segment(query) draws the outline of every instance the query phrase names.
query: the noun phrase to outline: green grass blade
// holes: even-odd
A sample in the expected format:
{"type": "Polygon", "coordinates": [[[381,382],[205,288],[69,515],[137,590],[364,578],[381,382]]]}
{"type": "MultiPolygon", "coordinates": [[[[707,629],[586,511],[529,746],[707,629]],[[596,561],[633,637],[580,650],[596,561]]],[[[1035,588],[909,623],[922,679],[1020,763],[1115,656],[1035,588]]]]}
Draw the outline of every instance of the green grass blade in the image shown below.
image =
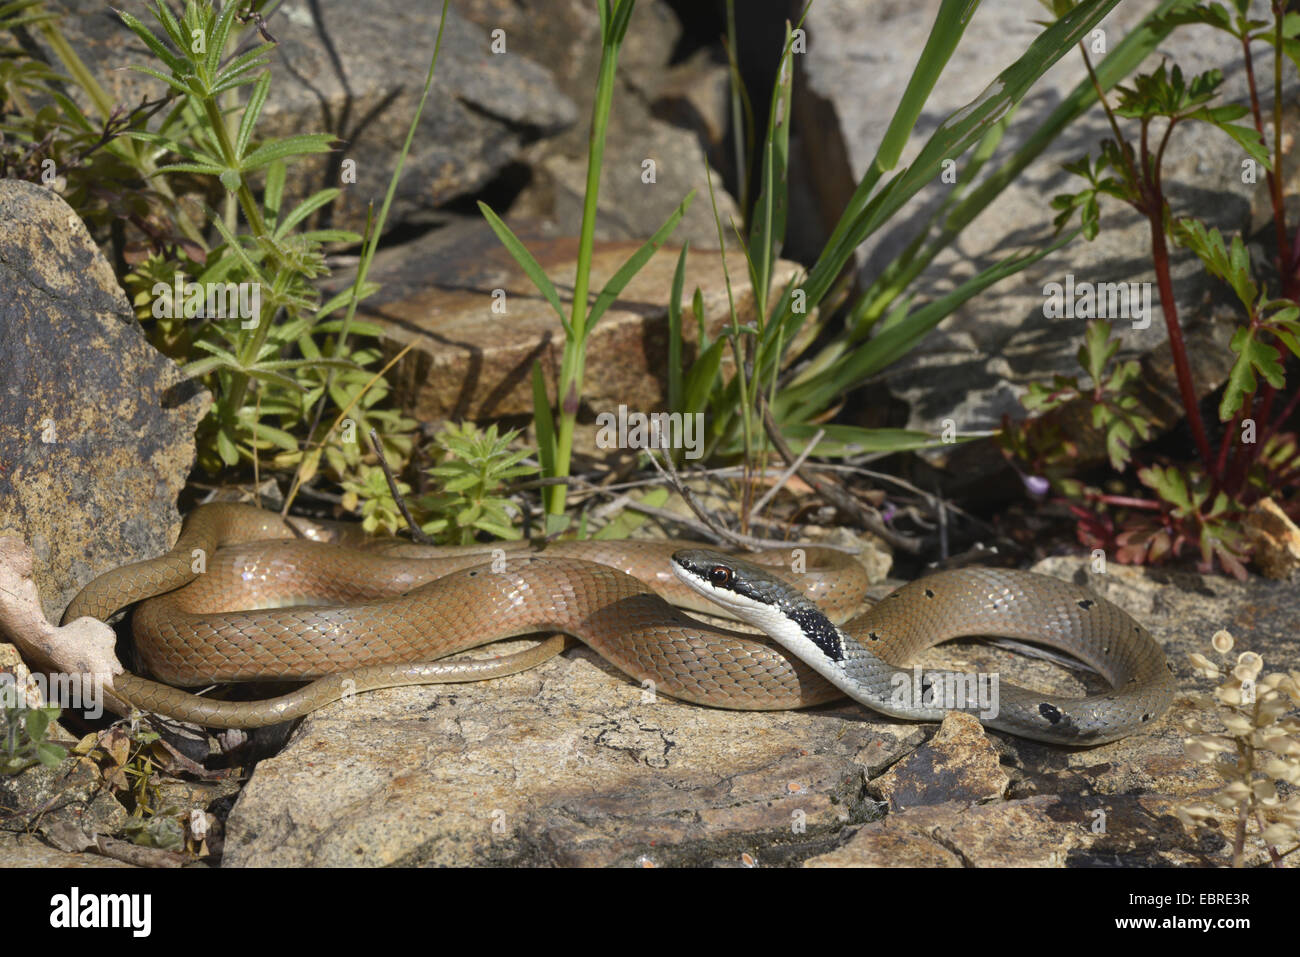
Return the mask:
{"type": "MultiPolygon", "coordinates": [[[[924,230],[917,240],[929,240],[888,265],[855,307],[851,323],[866,326],[888,308],[894,297],[928,266],[932,260],[1053,142],[1067,126],[1096,104],[1096,93],[1090,79],[1085,77],[1008,159],[966,195],[954,194],[951,207],[944,208],[941,232],[929,239],[924,230]]],[[[1165,0],[1138,25],[1127,34],[1095,68],[1101,89],[1108,90],[1134,70],[1168,36],[1169,28],[1155,19],[1174,8],[1185,5],[1188,0],[1165,0]]],[[[977,168],[963,172],[962,183],[969,183],[977,168]]],[[[987,144],[981,143],[977,151],[982,152],[987,144]]]]}
{"type": "MultiPolygon", "coordinates": [[[[435,43],[421,96],[413,115],[402,148],[399,152],[378,217],[372,229],[368,230],[368,241],[364,246],[353,282],[353,289],[359,290],[365,286],[368,270],[378,245],[397,187],[403,169],[432,86],[444,31],[448,0],[443,1],[435,43]]],[[[349,303],[339,338],[336,343],[336,349],[342,349],[346,342],[359,299],[355,294],[349,303]]]]}
{"type": "MultiPolygon", "coordinates": [[[[871,429],[853,426],[799,423],[786,426],[782,432],[790,442],[792,450],[798,454],[806,443],[815,437],[819,429],[826,433],[816,450],[817,455],[827,457],[911,451],[953,444],[944,443],[940,437],[926,431],[887,428],[871,429]]],[[[960,436],[955,440],[963,443],[979,436],[960,436]]]]}
{"type": "Polygon", "coordinates": [[[761,174],[761,191],[757,200],[748,245],[754,255],[754,288],[760,316],[765,319],[773,266],[784,243],[787,214],[789,137],[793,79],[792,29],[787,21],[785,41],[772,94],[771,107],[764,142],[764,162],[761,174]]]}
{"type": "Polygon", "coordinates": [[[727,340],[720,337],[699,353],[688,374],[684,386],[684,396],[681,412],[688,414],[703,411],[708,407],[710,394],[717,379],[727,340]]]}
{"type": "Polygon", "coordinates": [[[1041,33],[1015,62],[1003,71],[982,95],[951,115],[930,138],[915,161],[867,200],[867,194],[884,173],[876,162],[871,165],[805,283],[811,305],[818,303],[862,242],[925,185],[934,181],[945,159],[956,158],[981,139],[1026,93],[1031,85],[1111,11],[1120,0],[1085,0],[1041,33]]]}
{"type": "Polygon", "coordinates": [[[675,229],[694,198],[695,193],[693,189],[683,200],[652,237],[636,250],[603,287],[587,316],[584,327],[584,336],[589,335],[598,320],[614,301],[634,276],[663,244],[675,229]]]}
{"type": "Polygon", "coordinates": [[[885,171],[892,170],[898,163],[924,106],[978,6],[980,0],[944,0],[934,22],[907,86],[877,151],[873,164],[885,171]]]}
{"type": "Polygon", "coordinates": [[[901,176],[891,182],[891,196],[855,226],[854,233],[866,238],[883,222],[891,217],[918,191],[937,177],[945,159],[957,157],[971,147],[1021,99],[1036,81],[1083,37],[1117,4],[1120,0],[1085,0],[1037,36],[1026,52],[1000,74],[980,96],[948,117],[925,144],[916,159],[901,176]]]}
{"type": "MultiPolygon", "coordinates": [[[[779,401],[790,404],[797,403],[810,413],[827,405],[835,398],[905,355],[932,329],[966,301],[996,283],[1024,269],[1065,245],[1079,233],[1077,229],[1058,237],[1051,243],[1039,249],[1010,256],[967,280],[946,296],[929,303],[888,327],[844,357],[828,372],[801,387],[784,392],[779,401]]],[[[802,417],[796,412],[795,419],[802,417]]]]}
{"type": "Polygon", "coordinates": [[[548,301],[559,317],[567,335],[571,335],[571,327],[554,285],[528,249],[501,219],[486,203],[479,201],[477,205],[498,238],[538,290],[548,301]]]}
{"type": "Polygon", "coordinates": [[[682,391],[682,343],[681,298],[683,290],[685,267],[689,246],[689,241],[683,244],[673,276],[668,309],[668,386],[667,395],[669,411],[679,411],[681,407],[682,391]]]}
{"type": "MultiPolygon", "coordinates": [[[[532,368],[532,387],[534,411],[534,420],[539,459],[542,476],[554,475],[556,436],[554,422],[540,362],[535,361],[532,368]]],[[[546,487],[543,492],[543,497],[548,500],[554,492],[553,487],[546,487]]]]}

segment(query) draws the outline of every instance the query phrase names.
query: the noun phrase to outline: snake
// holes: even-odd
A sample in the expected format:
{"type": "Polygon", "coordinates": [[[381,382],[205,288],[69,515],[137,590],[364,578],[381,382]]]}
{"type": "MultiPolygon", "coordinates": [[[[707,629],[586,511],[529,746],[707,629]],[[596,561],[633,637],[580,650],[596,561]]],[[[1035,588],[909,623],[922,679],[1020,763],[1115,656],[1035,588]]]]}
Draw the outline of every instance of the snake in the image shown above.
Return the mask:
{"type": "Polygon", "coordinates": [[[688,541],[569,541],[440,548],[394,542],[364,548],[316,523],[295,522],[253,506],[221,503],[202,505],[189,514],[174,547],[162,556],[112,570],[91,580],[69,604],[63,622],[87,616],[105,621],[132,603],[135,647],[154,681],[126,671],[111,678],[113,692],[133,708],[210,727],[251,728],[287,721],[363,691],[395,686],[478,680],[522,672],[562,652],[570,635],[643,686],[689,703],[736,710],[787,710],[819,705],[847,696],[876,711],[902,719],[936,721],[955,710],[973,714],[989,728],[1052,744],[1088,747],[1142,730],[1168,707],[1173,695],[1172,670],[1154,637],[1122,609],[1079,585],[1015,569],[968,567],[938,572],[904,585],[859,614],[867,582],[864,566],[845,552],[805,545],[737,556],[688,541]],[[1111,690],[1081,698],[1047,694],[985,676],[907,666],[921,653],[941,642],[966,636],[1000,636],[1045,645],[1081,660],[1106,678],[1111,690]],[[220,701],[181,689],[223,682],[310,681],[280,697],[255,701],[220,701]],[[503,638],[553,633],[526,651],[490,658],[449,658],[503,638]],[[698,618],[699,613],[735,618],[765,633],[757,635],[698,618]]]}

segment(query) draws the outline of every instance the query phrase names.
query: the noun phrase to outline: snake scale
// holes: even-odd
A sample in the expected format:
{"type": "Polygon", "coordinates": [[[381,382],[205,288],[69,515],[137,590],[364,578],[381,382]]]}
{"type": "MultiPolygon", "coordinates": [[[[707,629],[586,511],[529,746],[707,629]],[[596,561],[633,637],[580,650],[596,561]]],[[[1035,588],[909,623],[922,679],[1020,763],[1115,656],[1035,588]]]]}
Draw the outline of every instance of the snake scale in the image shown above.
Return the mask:
{"type": "Polygon", "coordinates": [[[322,534],[251,506],[217,504],[193,510],[170,553],[99,575],[75,597],[63,621],[87,615],[103,620],[138,600],[132,623],[138,652],[160,683],[123,672],[112,679],[115,694],[142,710],[216,727],[257,727],[305,714],[347,694],[395,685],[474,680],[523,671],[563,650],[562,634],[519,654],[490,659],[441,661],[447,656],[506,637],[552,631],[575,636],[625,673],[679,700],[730,709],[769,710],[808,707],[848,695],[877,710],[904,718],[937,720],[948,710],[929,698],[908,700],[912,688],[929,693],[952,676],[901,668],[923,651],[950,638],[978,635],[1018,638],[1065,651],[1101,672],[1113,690],[1084,698],[1057,697],[999,682],[995,716],[984,703],[956,703],[994,728],[1056,744],[1089,745],[1124,737],[1160,715],[1173,697],[1173,680],[1163,652],[1149,633],[1123,611],[1082,587],[1031,573],[986,567],[943,571],[902,587],[863,613],[841,623],[859,604],[867,581],[859,563],[839,552],[806,547],[807,571],[792,571],[789,549],[736,559],[683,542],[566,542],[537,551],[506,548],[433,549],[409,544],[373,550],[310,539],[322,534]],[[289,679],[318,679],[280,698],[251,702],[216,701],[171,687],[289,679]],[[701,622],[674,606],[718,613],[718,606],[769,631],[768,639],[701,622]]]}

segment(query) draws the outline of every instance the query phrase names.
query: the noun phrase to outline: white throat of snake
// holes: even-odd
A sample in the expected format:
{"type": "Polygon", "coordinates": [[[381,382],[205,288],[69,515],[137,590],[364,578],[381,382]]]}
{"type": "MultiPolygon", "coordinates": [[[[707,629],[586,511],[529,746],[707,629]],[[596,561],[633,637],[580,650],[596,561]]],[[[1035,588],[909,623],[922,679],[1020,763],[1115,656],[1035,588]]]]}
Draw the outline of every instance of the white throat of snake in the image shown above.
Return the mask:
{"type": "Polygon", "coordinates": [[[848,639],[813,602],[763,568],[728,555],[703,549],[688,549],[674,553],[672,563],[674,572],[684,583],[741,619],[758,628],[820,673],[833,680],[841,676],[848,647],[848,639]]]}

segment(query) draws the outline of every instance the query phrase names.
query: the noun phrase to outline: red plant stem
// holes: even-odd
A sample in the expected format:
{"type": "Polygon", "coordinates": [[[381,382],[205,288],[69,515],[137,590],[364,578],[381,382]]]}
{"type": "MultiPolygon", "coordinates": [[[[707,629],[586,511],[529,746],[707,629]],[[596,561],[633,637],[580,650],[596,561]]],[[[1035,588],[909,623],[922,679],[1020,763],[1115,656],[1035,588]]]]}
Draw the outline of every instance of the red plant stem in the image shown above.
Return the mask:
{"type": "Polygon", "coordinates": [[[1271,6],[1275,18],[1274,57],[1273,123],[1274,129],[1273,158],[1275,219],[1281,221],[1279,254],[1284,296],[1293,300],[1297,298],[1297,280],[1293,255],[1287,239],[1282,178],[1283,139],[1282,130],[1282,58],[1284,43],[1284,22],[1289,2],[1274,0],[1271,6]]]}
{"type": "MultiPolygon", "coordinates": [[[[1277,264],[1283,287],[1283,297],[1295,299],[1295,278],[1291,265],[1290,244],[1286,228],[1285,211],[1280,178],[1274,175],[1274,171],[1266,169],[1266,181],[1273,211],[1275,237],[1278,253],[1277,264]]],[[[1264,126],[1249,41],[1244,34],[1241,39],[1252,113],[1256,130],[1259,134],[1262,142],[1266,142],[1264,126]]],[[[1279,135],[1276,129],[1273,134],[1279,135]]]]}
{"type": "Polygon", "coordinates": [[[1263,404],[1256,419],[1257,423],[1268,424],[1270,420],[1272,407],[1276,396],[1276,388],[1264,382],[1263,393],[1263,404]]]}
{"type": "Polygon", "coordinates": [[[1200,412],[1177,310],[1169,269],[1169,256],[1162,220],[1163,197],[1158,197],[1147,211],[1151,232],[1153,259],[1158,283],[1161,302],[1181,397],[1186,411],[1189,426],[1208,474],[1214,475],[1214,459],[1200,412]]]}
{"type": "Polygon", "coordinates": [[[1226,473],[1221,472],[1222,480],[1221,487],[1229,495],[1235,498],[1239,495],[1243,483],[1259,447],[1258,442],[1250,445],[1241,442],[1240,426],[1246,420],[1255,418],[1254,407],[1255,395],[1246,395],[1243,406],[1234,417],[1230,429],[1223,434],[1223,446],[1233,445],[1232,464],[1226,473]]]}
{"type": "Polygon", "coordinates": [[[1215,475],[1225,475],[1227,471],[1229,455],[1233,436],[1237,432],[1242,416],[1241,410],[1234,416],[1230,425],[1223,435],[1216,464],[1215,475]]]}
{"type": "Polygon", "coordinates": [[[1256,438],[1261,449],[1288,420],[1294,413],[1300,403],[1300,387],[1295,392],[1282,412],[1273,422],[1268,424],[1262,433],[1256,438]]]}

